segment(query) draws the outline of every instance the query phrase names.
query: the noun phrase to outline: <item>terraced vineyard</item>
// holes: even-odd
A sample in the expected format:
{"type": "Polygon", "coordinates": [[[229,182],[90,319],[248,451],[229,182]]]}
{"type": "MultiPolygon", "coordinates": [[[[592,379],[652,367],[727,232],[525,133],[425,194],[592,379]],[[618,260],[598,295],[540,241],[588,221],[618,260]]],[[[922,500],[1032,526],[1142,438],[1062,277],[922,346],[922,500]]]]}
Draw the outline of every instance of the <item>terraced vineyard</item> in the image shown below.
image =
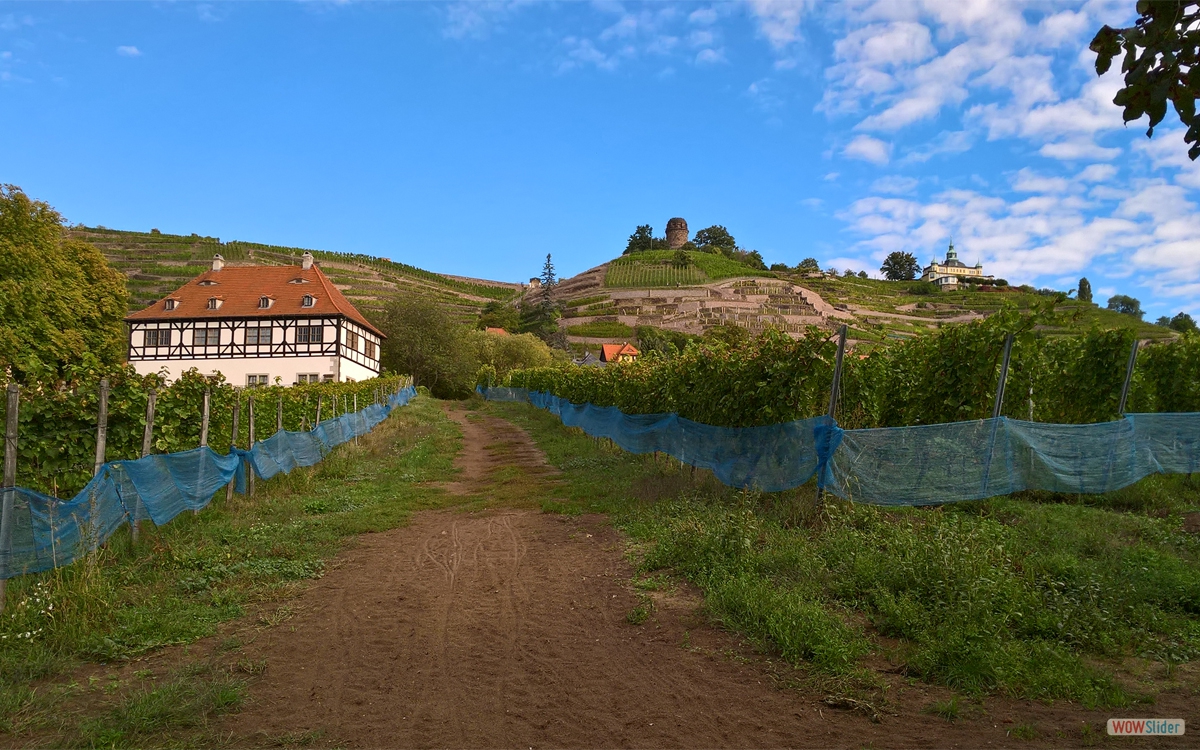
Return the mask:
{"type": "Polygon", "coordinates": [[[688,266],[675,265],[676,251],[646,251],[620,257],[609,263],[604,281],[604,286],[620,288],[654,288],[699,285],[722,279],[743,276],[772,276],[769,272],[756,270],[720,255],[702,252],[687,252],[688,266]]]}
{"type": "MultiPolygon", "coordinates": [[[[112,265],[127,275],[131,312],[153,303],[208,268],[214,254],[221,254],[230,265],[254,264],[271,265],[298,264],[306,249],[237,241],[224,242],[214,237],[114,230],[101,227],[75,227],[68,230],[70,236],[90,242],[102,251],[112,265]]],[[[474,318],[488,301],[511,299],[521,292],[521,284],[452,278],[384,258],[309,249],[331,280],[354,304],[367,313],[381,308],[392,295],[403,293],[433,299],[449,307],[462,321],[474,318]]]]}

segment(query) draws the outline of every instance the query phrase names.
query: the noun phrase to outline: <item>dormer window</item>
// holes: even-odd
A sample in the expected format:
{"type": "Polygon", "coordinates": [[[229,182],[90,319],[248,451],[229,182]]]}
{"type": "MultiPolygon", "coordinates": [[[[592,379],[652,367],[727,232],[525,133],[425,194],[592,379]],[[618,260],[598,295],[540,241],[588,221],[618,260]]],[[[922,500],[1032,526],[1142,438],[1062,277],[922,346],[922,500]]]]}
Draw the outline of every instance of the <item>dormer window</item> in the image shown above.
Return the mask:
{"type": "Polygon", "coordinates": [[[269,309],[272,305],[274,300],[266,295],[260,297],[258,307],[260,309],[269,309]]]}
{"type": "Polygon", "coordinates": [[[206,287],[218,285],[218,282],[209,279],[198,282],[198,286],[202,286],[206,287]]]}
{"type": "Polygon", "coordinates": [[[210,297],[207,302],[207,309],[212,310],[216,310],[221,306],[222,302],[221,298],[214,297],[210,297]]]}
{"type": "Polygon", "coordinates": [[[311,295],[304,295],[302,299],[302,307],[313,307],[315,304],[315,298],[311,295]]]}
{"type": "Polygon", "coordinates": [[[177,306],[178,301],[174,299],[167,299],[164,303],[164,310],[169,311],[175,310],[177,306]]]}
{"type": "Polygon", "coordinates": [[[294,284],[304,284],[311,283],[310,280],[298,277],[291,280],[287,283],[294,284]]]}

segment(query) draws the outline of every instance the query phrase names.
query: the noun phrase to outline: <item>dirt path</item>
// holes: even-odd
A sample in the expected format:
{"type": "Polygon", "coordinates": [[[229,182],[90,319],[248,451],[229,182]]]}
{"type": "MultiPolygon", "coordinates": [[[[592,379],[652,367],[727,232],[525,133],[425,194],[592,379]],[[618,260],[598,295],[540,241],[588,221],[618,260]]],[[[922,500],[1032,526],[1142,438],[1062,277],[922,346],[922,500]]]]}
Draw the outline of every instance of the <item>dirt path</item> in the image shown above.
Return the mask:
{"type": "MultiPolygon", "coordinates": [[[[1072,733],[1046,738],[1057,744],[1078,745],[1080,719],[1097,720],[1076,708],[1019,702],[989,705],[987,717],[951,724],[921,710],[945,691],[897,682],[899,716],[887,715],[881,723],[821,703],[824,695],[776,686],[765,660],[727,634],[706,625],[696,609],[697,598],[684,594],[662,599],[653,617],[641,625],[628,624],[626,615],[639,604],[621,536],[601,517],[548,515],[533,510],[433,511],[416,515],[411,526],[365,537],[295,602],[296,617],[267,631],[245,649],[244,658],[267,666],[251,687],[249,706],[224,721],[224,733],[241,747],[290,743],[358,747],[863,747],[967,747],[1028,745],[1006,733],[1017,722],[1056,728],[1076,723],[1072,733]]],[[[449,489],[469,495],[485,490],[488,477],[513,462],[542,481],[553,481],[553,470],[523,431],[504,421],[451,410],[450,415],[464,427],[463,473],[449,489]]]]}

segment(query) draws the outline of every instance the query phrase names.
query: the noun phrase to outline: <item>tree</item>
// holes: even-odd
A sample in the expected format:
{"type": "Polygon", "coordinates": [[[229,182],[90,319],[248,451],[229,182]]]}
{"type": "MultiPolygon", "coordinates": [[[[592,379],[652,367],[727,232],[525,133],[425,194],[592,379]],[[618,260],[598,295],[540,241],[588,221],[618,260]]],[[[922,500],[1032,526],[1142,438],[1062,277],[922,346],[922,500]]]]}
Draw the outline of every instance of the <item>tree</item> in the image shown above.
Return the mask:
{"type": "Polygon", "coordinates": [[[1077,300],[1085,302],[1092,302],[1092,292],[1090,283],[1086,277],[1084,277],[1079,280],[1077,295],[1077,300]]]}
{"type": "Polygon", "coordinates": [[[1125,295],[1114,295],[1107,300],[1107,309],[1123,314],[1130,315],[1140,320],[1143,317],[1144,313],[1140,306],[1140,301],[1135,298],[1125,295]]]}
{"type": "Polygon", "coordinates": [[[394,298],[376,318],[377,325],[387,336],[382,349],[381,363],[387,369],[412,376],[416,385],[428,387],[434,395],[443,398],[465,396],[469,391],[478,366],[471,356],[465,341],[465,331],[456,323],[447,310],[429,299],[401,294],[394,298]]]}
{"type": "Polygon", "coordinates": [[[63,237],[63,218],[47,203],[31,200],[15,185],[0,185],[0,371],[8,369],[17,381],[56,377],[66,368],[89,359],[104,364],[117,364],[125,353],[126,331],[123,319],[128,311],[128,295],[124,275],[112,269],[99,251],[89,243],[63,237]]]}
{"type": "Polygon", "coordinates": [[[852,278],[856,276],[855,272],[851,269],[847,268],[843,273],[843,278],[852,278]]]}
{"type": "Polygon", "coordinates": [[[1200,0],[1153,1],[1141,0],[1136,6],[1139,17],[1131,27],[1115,29],[1106,25],[1094,36],[1089,48],[1097,54],[1095,68],[1098,75],[1107,73],[1115,57],[1123,52],[1122,69],[1125,84],[1114,97],[1113,103],[1123,108],[1124,122],[1136,121],[1146,114],[1149,122],[1147,137],[1151,137],[1156,126],[1165,118],[1168,100],[1187,129],[1183,140],[1190,145],[1188,156],[1193,160],[1200,156],[1200,122],[1196,117],[1195,99],[1200,88],[1200,76],[1191,75],[1200,61],[1200,0]]]}
{"type": "Polygon", "coordinates": [[[492,301],[485,304],[476,327],[481,330],[490,327],[503,329],[512,333],[517,332],[520,322],[519,311],[512,305],[498,301],[492,301]]]}
{"type": "Polygon", "coordinates": [[[915,279],[919,268],[918,261],[913,254],[901,251],[894,251],[887,256],[880,269],[886,279],[894,281],[906,281],[915,279]]]}
{"type": "Polygon", "coordinates": [[[800,273],[820,273],[820,269],[819,262],[814,258],[804,258],[798,265],[796,270],[800,273]]]}
{"type": "Polygon", "coordinates": [[[554,361],[554,353],[546,343],[532,334],[501,336],[480,331],[472,331],[466,335],[465,344],[471,358],[476,364],[476,373],[480,366],[490,367],[495,376],[495,382],[502,382],[512,370],[548,366],[554,361]]]}
{"type": "Polygon", "coordinates": [[[653,249],[654,244],[653,231],[651,225],[639,225],[629,239],[623,254],[629,254],[635,252],[647,251],[653,249]]]}
{"type": "Polygon", "coordinates": [[[736,241],[724,226],[714,225],[697,231],[692,241],[700,250],[728,255],[737,249],[736,241]]]}
{"type": "Polygon", "coordinates": [[[541,305],[546,308],[552,308],[554,305],[554,290],[557,284],[557,279],[551,255],[548,252],[540,278],[541,284],[541,305]]]}
{"type": "Polygon", "coordinates": [[[864,270],[858,272],[858,277],[862,279],[866,279],[869,278],[867,272],[864,270]]]}
{"type": "Polygon", "coordinates": [[[1197,324],[1190,314],[1181,311],[1168,321],[1167,326],[1173,330],[1183,333],[1192,332],[1196,332],[1198,328],[1197,324]]]}
{"type": "Polygon", "coordinates": [[[781,262],[772,263],[769,267],[769,270],[775,272],[786,272],[790,270],[790,267],[786,264],[781,262]]]}
{"type": "Polygon", "coordinates": [[[735,250],[732,253],[733,259],[737,260],[750,267],[764,271],[768,270],[762,255],[756,250],[747,251],[735,250]]]}

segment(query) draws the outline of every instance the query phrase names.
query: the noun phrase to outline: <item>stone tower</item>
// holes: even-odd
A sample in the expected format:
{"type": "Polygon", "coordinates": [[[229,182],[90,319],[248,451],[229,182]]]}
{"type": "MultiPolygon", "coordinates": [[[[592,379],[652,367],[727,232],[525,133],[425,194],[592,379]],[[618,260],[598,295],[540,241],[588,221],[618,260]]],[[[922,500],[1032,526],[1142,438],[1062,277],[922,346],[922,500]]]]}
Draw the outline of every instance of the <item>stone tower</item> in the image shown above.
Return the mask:
{"type": "Polygon", "coordinates": [[[686,221],[682,218],[678,218],[669,219],[666,229],[666,236],[667,244],[670,249],[677,249],[682,247],[689,239],[689,233],[686,221]]]}

